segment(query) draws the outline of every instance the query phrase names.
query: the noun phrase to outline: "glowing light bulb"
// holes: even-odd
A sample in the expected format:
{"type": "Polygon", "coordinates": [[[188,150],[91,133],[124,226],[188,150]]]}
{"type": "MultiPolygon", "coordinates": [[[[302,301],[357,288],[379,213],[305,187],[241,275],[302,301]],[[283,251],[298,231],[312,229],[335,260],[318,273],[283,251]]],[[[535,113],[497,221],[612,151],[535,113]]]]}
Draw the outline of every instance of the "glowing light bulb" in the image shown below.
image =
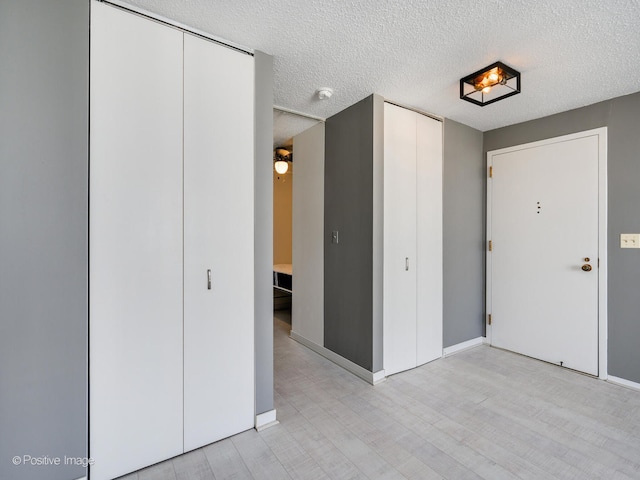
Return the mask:
{"type": "Polygon", "coordinates": [[[278,174],[285,174],[288,170],[288,162],[281,160],[274,162],[274,165],[275,169],[278,174]]]}
{"type": "Polygon", "coordinates": [[[488,75],[488,80],[492,82],[497,82],[499,79],[499,75],[495,72],[493,72],[488,75]]]}
{"type": "Polygon", "coordinates": [[[482,91],[484,94],[488,94],[491,90],[492,87],[491,86],[487,86],[483,88],[482,91]]]}

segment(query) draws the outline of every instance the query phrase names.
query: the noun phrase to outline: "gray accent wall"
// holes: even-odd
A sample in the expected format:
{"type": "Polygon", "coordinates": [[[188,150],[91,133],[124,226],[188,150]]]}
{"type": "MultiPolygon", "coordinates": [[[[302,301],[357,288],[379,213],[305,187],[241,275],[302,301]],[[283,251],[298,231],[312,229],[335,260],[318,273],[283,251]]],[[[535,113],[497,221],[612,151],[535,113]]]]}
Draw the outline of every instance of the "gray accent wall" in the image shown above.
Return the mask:
{"type": "Polygon", "coordinates": [[[606,126],[608,127],[608,374],[628,380],[640,383],[640,351],[638,344],[640,337],[640,297],[637,293],[640,282],[640,249],[620,249],[619,233],[640,233],[640,92],[554,115],[484,133],[484,152],[520,144],[606,126]]]}
{"type": "Polygon", "coordinates": [[[87,456],[88,236],[88,134],[89,2],[85,0],[22,0],[0,2],[0,382],[0,479],[74,479],[86,475],[86,469],[79,466],[49,466],[13,465],[12,458],[25,456],[57,458],[87,456]]]}
{"type": "Polygon", "coordinates": [[[273,410],[274,406],[273,373],[274,364],[273,355],[273,292],[272,285],[273,255],[273,189],[272,168],[273,118],[273,57],[256,50],[255,55],[255,184],[254,200],[255,204],[255,267],[254,271],[255,293],[255,357],[256,379],[256,415],[273,410]]]}
{"type": "Polygon", "coordinates": [[[445,118],[443,128],[443,279],[443,346],[446,348],[484,335],[485,317],[485,263],[486,171],[482,153],[483,137],[482,132],[445,118]]]}
{"type": "Polygon", "coordinates": [[[381,100],[372,95],[331,117],[326,120],[325,129],[324,237],[324,347],[368,370],[373,371],[373,255],[373,169],[374,147],[374,100],[381,100]],[[338,244],[332,243],[332,231],[338,231],[338,244]]]}

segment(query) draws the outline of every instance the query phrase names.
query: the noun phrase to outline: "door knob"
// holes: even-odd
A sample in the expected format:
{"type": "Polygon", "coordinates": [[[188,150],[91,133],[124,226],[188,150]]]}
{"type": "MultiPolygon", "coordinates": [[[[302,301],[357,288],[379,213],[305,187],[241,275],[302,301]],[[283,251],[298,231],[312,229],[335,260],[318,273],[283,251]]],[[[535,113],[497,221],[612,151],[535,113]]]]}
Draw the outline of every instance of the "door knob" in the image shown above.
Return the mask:
{"type": "Polygon", "coordinates": [[[592,270],[592,266],[588,264],[584,264],[581,268],[583,271],[588,272],[592,270]]]}

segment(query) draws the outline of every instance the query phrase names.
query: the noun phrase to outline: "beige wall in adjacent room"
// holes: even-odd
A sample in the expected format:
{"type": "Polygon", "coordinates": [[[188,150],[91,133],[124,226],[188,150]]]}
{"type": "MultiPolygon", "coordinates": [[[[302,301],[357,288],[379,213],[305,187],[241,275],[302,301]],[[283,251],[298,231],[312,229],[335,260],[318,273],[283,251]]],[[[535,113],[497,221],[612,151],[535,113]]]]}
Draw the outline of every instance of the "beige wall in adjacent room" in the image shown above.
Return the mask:
{"type": "Polygon", "coordinates": [[[274,220],[273,231],[273,260],[274,264],[288,264],[292,263],[292,201],[293,167],[290,162],[289,169],[285,174],[281,175],[273,170],[273,216],[274,220]]]}

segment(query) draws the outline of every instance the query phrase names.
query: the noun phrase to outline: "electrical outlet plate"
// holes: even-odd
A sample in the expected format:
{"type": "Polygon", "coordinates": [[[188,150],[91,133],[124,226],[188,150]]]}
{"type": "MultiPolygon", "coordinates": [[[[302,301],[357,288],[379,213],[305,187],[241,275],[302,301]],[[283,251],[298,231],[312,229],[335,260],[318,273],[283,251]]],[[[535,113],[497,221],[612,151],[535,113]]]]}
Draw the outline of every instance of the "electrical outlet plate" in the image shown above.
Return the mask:
{"type": "Polygon", "coordinates": [[[640,248],[640,233],[624,233],[620,235],[620,248],[640,248]]]}

